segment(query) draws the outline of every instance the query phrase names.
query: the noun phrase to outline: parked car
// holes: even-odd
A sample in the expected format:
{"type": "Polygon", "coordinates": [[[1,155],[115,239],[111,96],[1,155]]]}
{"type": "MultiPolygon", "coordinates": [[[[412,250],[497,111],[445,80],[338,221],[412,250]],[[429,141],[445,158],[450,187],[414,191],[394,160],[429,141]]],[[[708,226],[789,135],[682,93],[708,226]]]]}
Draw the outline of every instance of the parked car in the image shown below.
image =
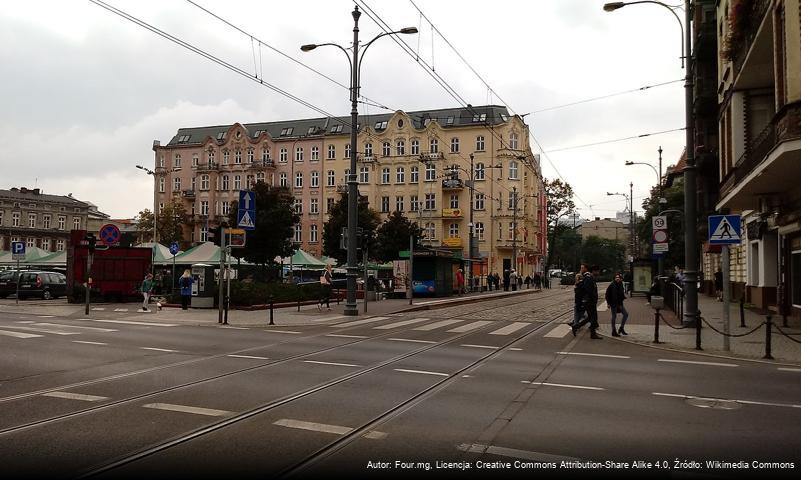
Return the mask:
{"type": "Polygon", "coordinates": [[[67,288],[65,275],[53,272],[35,271],[22,271],[19,276],[19,299],[23,299],[31,296],[38,296],[46,300],[66,295],[67,288]]]}
{"type": "Polygon", "coordinates": [[[0,272],[0,298],[5,298],[9,295],[16,294],[16,288],[19,271],[15,270],[8,270],[0,272]]]}

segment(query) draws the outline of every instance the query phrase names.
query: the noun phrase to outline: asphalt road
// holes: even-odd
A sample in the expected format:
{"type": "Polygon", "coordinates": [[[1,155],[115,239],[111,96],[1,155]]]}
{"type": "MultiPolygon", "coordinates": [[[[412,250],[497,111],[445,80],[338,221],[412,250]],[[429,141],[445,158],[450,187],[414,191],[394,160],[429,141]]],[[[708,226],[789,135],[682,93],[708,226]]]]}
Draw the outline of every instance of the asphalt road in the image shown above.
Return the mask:
{"type": "Polygon", "coordinates": [[[605,466],[621,467],[615,473],[658,475],[712,474],[727,477],[742,473],[797,477],[801,452],[801,370],[764,363],[728,360],[648,348],[611,339],[591,340],[585,331],[575,338],[563,323],[571,317],[572,293],[554,289],[541,294],[396,315],[333,320],[314,325],[242,329],[172,323],[164,313],[148,322],[130,321],[106,311],[85,319],[2,313],[0,325],[0,466],[9,477],[138,477],[151,476],[206,477],[220,474],[269,477],[284,474],[314,477],[333,472],[365,477],[497,475],[570,474],[603,475],[605,466]],[[782,463],[781,468],[759,469],[761,463],[782,463]],[[731,462],[718,469],[707,461],[731,462]]]}

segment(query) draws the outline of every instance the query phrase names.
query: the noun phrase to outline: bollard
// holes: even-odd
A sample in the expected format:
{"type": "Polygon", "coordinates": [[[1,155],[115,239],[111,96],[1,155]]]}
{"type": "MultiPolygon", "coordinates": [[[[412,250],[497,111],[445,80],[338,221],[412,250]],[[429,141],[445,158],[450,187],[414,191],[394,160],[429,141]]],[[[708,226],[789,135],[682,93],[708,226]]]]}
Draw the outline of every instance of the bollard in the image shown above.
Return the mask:
{"type": "Polygon", "coordinates": [[[740,301],[740,318],[741,322],[740,326],[741,328],[745,328],[746,327],[744,315],[744,302],[745,304],[744,296],[741,296],[740,301]]]}
{"type": "Polygon", "coordinates": [[[766,320],[766,335],[765,354],[764,359],[774,360],[771,354],[772,347],[771,342],[772,317],[769,313],[766,320]]]}
{"type": "Polygon", "coordinates": [[[269,298],[269,325],[275,325],[274,322],[274,299],[271,295],[269,298]]]}
{"type": "Polygon", "coordinates": [[[703,350],[701,346],[701,336],[702,320],[700,315],[700,311],[697,311],[695,316],[696,328],[696,350],[703,350]]]}
{"type": "Polygon", "coordinates": [[[659,325],[660,309],[656,307],[655,311],[654,324],[655,328],[654,333],[654,338],[653,343],[656,344],[662,343],[659,340],[659,325]]]}
{"type": "Polygon", "coordinates": [[[300,285],[297,285],[297,299],[298,297],[297,304],[297,311],[300,312],[301,310],[301,296],[300,285]]]}
{"type": "Polygon", "coordinates": [[[227,296],[225,297],[224,298],[224,319],[223,323],[224,325],[228,325],[228,321],[229,303],[229,297],[227,296]]]}

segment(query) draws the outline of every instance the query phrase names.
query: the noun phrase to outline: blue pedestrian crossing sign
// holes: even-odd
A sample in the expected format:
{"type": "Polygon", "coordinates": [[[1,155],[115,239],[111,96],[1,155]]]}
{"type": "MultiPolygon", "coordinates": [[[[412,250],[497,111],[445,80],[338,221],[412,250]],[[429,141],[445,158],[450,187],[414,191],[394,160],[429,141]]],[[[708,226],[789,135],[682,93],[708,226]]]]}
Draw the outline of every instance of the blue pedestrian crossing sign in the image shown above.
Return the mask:
{"type": "Polygon", "coordinates": [[[176,242],[172,242],[169,248],[170,253],[174,256],[178,253],[179,249],[179,244],[176,242]]]}
{"type": "Polygon", "coordinates": [[[255,198],[255,193],[251,191],[239,191],[239,200],[237,220],[237,226],[242,229],[249,230],[254,230],[255,228],[256,205],[255,198]]]}
{"type": "Polygon", "coordinates": [[[740,215],[713,215],[708,217],[709,237],[709,243],[715,245],[737,245],[741,243],[741,219],[740,215]]]}

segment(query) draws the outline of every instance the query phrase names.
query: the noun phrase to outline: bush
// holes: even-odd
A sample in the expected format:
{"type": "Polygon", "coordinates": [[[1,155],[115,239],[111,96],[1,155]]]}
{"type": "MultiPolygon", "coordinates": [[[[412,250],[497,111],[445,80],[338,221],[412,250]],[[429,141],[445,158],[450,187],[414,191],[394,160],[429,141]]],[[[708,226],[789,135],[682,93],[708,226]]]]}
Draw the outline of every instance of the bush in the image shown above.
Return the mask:
{"type": "Polygon", "coordinates": [[[294,302],[312,300],[316,300],[320,298],[321,288],[319,284],[313,284],[301,285],[277,283],[237,282],[232,282],[231,287],[231,305],[244,306],[268,304],[271,296],[275,303],[294,302]]]}

